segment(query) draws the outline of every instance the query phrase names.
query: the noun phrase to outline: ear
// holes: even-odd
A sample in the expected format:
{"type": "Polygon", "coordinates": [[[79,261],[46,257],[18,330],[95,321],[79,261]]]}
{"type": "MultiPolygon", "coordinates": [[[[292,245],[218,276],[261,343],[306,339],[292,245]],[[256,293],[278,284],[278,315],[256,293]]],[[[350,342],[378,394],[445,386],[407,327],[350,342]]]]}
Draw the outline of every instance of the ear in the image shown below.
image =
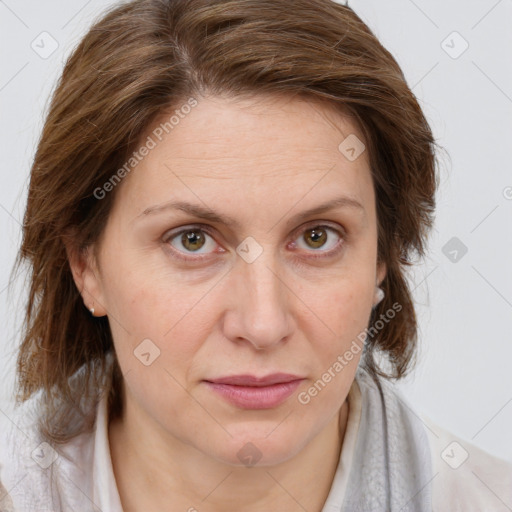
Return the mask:
{"type": "Polygon", "coordinates": [[[376,280],[377,286],[380,286],[383,280],[385,279],[387,271],[387,267],[385,262],[379,262],[377,265],[377,276],[376,280]]]}
{"type": "Polygon", "coordinates": [[[83,299],[85,306],[88,310],[94,309],[93,315],[99,317],[107,314],[106,308],[102,305],[105,304],[102,289],[102,283],[96,256],[95,256],[92,245],[86,248],[79,248],[71,237],[67,236],[64,241],[68,260],[70,266],[74,281],[83,299]]]}

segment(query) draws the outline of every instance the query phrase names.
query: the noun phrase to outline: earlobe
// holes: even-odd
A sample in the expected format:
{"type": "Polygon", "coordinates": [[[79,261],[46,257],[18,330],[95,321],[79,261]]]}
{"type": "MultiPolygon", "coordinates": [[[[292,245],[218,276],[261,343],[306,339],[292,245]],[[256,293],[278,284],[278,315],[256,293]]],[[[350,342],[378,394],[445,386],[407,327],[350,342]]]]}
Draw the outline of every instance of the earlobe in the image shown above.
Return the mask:
{"type": "Polygon", "coordinates": [[[381,288],[381,284],[385,277],[386,273],[386,267],[385,263],[379,263],[377,267],[377,274],[376,279],[374,296],[373,303],[373,309],[384,299],[385,295],[385,291],[381,288]]]}
{"type": "Polygon", "coordinates": [[[101,282],[95,257],[90,246],[84,249],[79,248],[68,242],[65,243],[67,256],[69,264],[75,284],[83,299],[84,305],[90,312],[93,316],[98,317],[106,315],[106,310],[104,305],[101,282]]]}
{"type": "Polygon", "coordinates": [[[387,267],[385,262],[378,262],[377,267],[376,286],[380,287],[386,276],[387,271],[387,267]]]}

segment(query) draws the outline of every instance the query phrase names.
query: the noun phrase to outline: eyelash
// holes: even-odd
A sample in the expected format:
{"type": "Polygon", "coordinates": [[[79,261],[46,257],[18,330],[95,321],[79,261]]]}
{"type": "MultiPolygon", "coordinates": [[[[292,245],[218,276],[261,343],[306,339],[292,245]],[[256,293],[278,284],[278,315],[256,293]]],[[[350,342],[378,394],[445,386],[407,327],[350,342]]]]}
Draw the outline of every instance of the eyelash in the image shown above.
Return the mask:
{"type": "MultiPolygon", "coordinates": [[[[212,231],[208,225],[200,224],[195,224],[182,228],[177,232],[172,231],[165,234],[162,240],[167,244],[175,257],[183,261],[190,263],[199,263],[209,259],[212,252],[194,256],[185,256],[183,251],[178,250],[173,247],[170,242],[184,233],[195,231],[200,231],[208,235],[213,239],[215,238],[212,231]]],[[[318,252],[321,254],[307,256],[308,258],[314,260],[334,257],[343,249],[347,240],[346,232],[338,227],[336,228],[328,224],[321,224],[317,223],[308,225],[299,232],[297,237],[294,232],[293,245],[298,237],[307,231],[316,228],[326,228],[339,236],[340,240],[335,247],[327,251],[316,250],[312,250],[313,253],[318,252]]],[[[223,253],[227,251],[222,250],[223,253]]]]}

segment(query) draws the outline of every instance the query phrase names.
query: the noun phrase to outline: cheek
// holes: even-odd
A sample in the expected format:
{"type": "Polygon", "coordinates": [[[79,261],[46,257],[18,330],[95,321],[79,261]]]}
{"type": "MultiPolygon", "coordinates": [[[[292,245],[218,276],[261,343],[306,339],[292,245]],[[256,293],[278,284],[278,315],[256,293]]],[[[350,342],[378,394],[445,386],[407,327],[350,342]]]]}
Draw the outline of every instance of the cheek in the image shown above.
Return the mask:
{"type": "Polygon", "coordinates": [[[301,293],[304,301],[318,317],[318,329],[322,325],[337,339],[343,340],[355,330],[364,328],[371,312],[372,300],[374,292],[374,285],[369,274],[351,272],[326,282],[321,290],[313,287],[304,288],[301,293]]]}
{"type": "MultiPolygon", "coordinates": [[[[108,277],[104,289],[108,312],[120,323],[123,323],[127,330],[139,336],[144,336],[152,334],[161,338],[181,318],[191,309],[197,290],[193,287],[184,286],[180,281],[180,274],[176,272],[172,273],[153,258],[127,254],[123,257],[105,262],[105,273],[108,277]]],[[[114,250],[109,253],[114,254],[114,250]]]]}
{"type": "Polygon", "coordinates": [[[310,330],[309,337],[314,343],[311,359],[313,368],[312,376],[298,394],[297,398],[304,421],[308,421],[313,417],[323,417],[335,413],[343,403],[355,376],[363,350],[365,332],[371,311],[371,300],[374,284],[367,278],[355,275],[350,278],[340,280],[336,287],[332,287],[322,296],[310,296],[312,301],[316,300],[319,319],[310,330]]]}
{"type": "MultiPolygon", "coordinates": [[[[190,366],[194,356],[213,328],[212,323],[217,303],[208,295],[211,285],[207,283],[190,285],[184,284],[178,273],[170,273],[164,269],[149,265],[141,265],[123,261],[119,261],[110,267],[111,274],[105,294],[110,323],[116,350],[123,373],[132,372],[132,379],[148,379],[146,385],[155,380],[154,385],[159,388],[156,370],[169,369],[180,381],[190,366]],[[149,360],[155,358],[155,362],[151,364],[151,373],[145,370],[137,356],[150,352],[149,360]]],[[[166,381],[170,376],[161,374],[159,378],[166,381]]]]}
{"type": "Polygon", "coordinates": [[[369,278],[353,274],[350,278],[340,279],[335,286],[330,285],[327,291],[323,295],[310,296],[308,303],[319,317],[314,323],[310,323],[309,339],[314,340],[315,346],[313,347],[316,361],[314,372],[317,379],[321,379],[323,383],[329,382],[328,386],[330,390],[325,393],[320,401],[337,402],[336,394],[350,383],[357,368],[362,352],[365,336],[365,332],[371,312],[374,284],[369,278]]]}
{"type": "Polygon", "coordinates": [[[188,403],[190,398],[184,390],[187,382],[187,375],[192,365],[195,355],[204,341],[208,330],[206,309],[199,299],[206,292],[190,288],[182,287],[172,277],[163,279],[149,271],[130,271],[122,274],[122,279],[116,279],[114,284],[109,288],[108,299],[113,311],[109,318],[117,356],[127,387],[140,405],[148,410],[151,415],[157,417],[161,414],[170,418],[180,415],[188,403]]]}

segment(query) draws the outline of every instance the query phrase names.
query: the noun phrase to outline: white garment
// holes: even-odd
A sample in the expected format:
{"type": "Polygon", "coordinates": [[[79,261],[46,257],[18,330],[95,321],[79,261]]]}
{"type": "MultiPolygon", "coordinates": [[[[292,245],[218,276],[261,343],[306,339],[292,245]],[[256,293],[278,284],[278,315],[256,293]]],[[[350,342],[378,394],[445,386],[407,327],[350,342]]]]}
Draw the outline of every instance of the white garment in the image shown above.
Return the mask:
{"type": "MultiPolygon", "coordinates": [[[[0,485],[0,512],[27,512],[80,511],[123,512],[115,481],[109,449],[107,401],[104,397],[98,405],[96,425],[93,433],[77,436],[63,447],[63,453],[45,470],[37,462],[37,458],[43,466],[51,462],[53,453],[50,447],[37,447],[31,437],[31,433],[24,429],[24,433],[14,428],[17,442],[11,437],[3,439],[2,454],[0,458],[0,481],[6,489],[3,493],[0,485]],[[54,498],[61,502],[52,507],[49,503],[49,495],[44,485],[46,472],[50,472],[57,466],[59,476],[52,491],[54,498]],[[41,496],[36,509],[33,501],[35,493],[47,492],[48,496],[41,496]],[[24,466],[19,464],[18,460],[25,460],[24,466]]],[[[443,512],[512,511],[512,464],[496,458],[442,429],[425,418],[421,418],[427,434],[432,465],[432,512],[443,512]]],[[[363,406],[361,388],[355,380],[348,395],[349,414],[339,462],[332,486],[322,512],[337,512],[342,511],[351,472],[355,467],[354,459],[358,437],[364,431],[360,423],[363,406]]],[[[400,402],[407,403],[400,397],[400,402]]]]}

